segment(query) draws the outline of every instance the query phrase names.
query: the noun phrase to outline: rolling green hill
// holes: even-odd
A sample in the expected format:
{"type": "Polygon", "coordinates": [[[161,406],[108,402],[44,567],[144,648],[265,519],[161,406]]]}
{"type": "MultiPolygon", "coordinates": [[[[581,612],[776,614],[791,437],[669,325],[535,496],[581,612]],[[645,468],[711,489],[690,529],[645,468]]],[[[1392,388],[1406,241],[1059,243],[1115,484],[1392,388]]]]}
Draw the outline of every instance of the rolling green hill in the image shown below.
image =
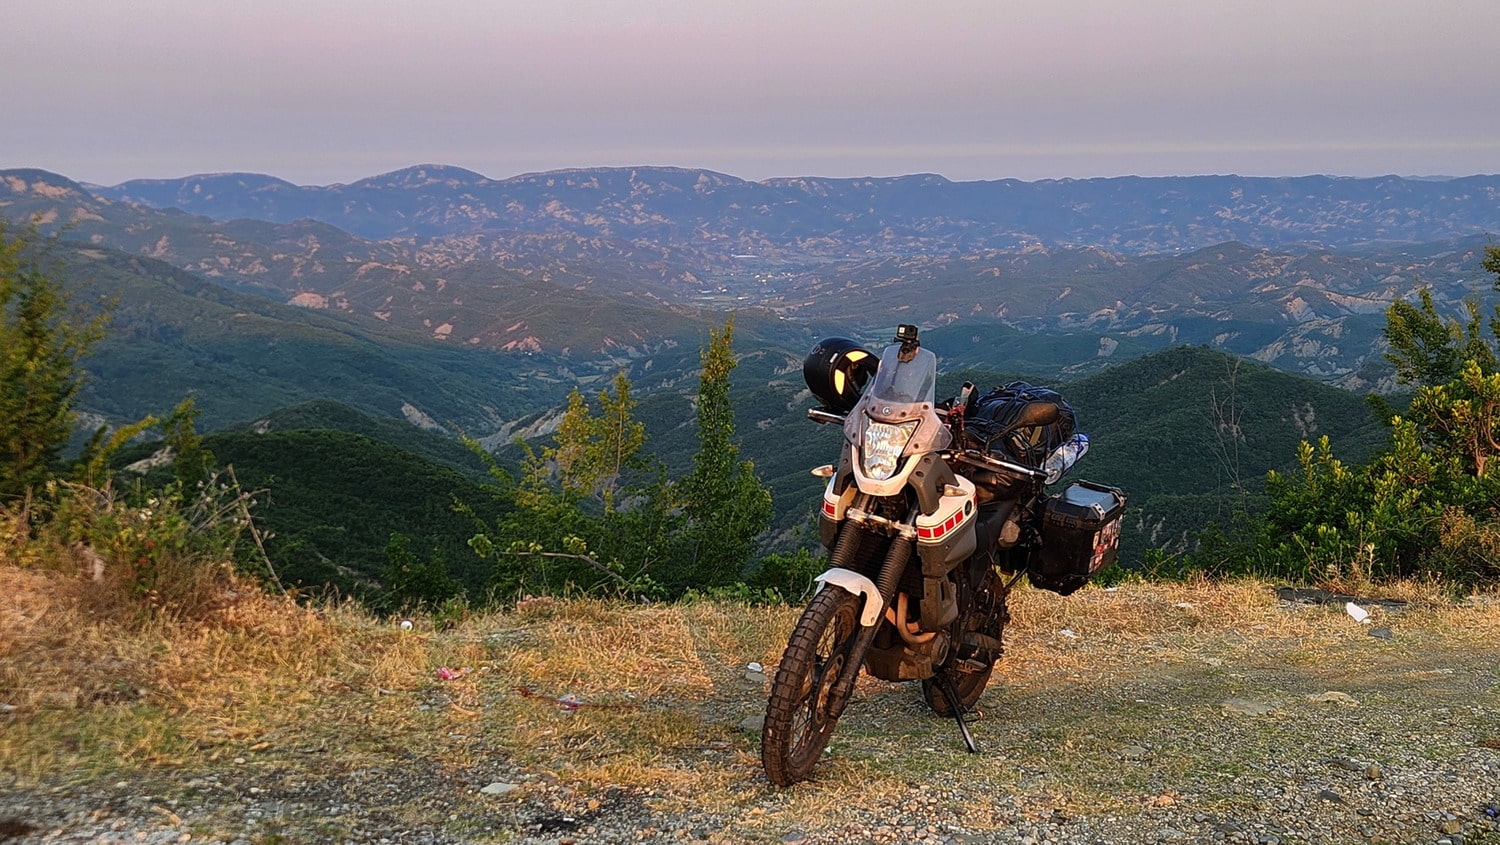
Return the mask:
{"type": "Polygon", "coordinates": [[[373,416],[333,400],[318,399],[273,411],[253,421],[227,429],[222,433],[275,433],[312,430],[335,431],[368,437],[477,479],[483,479],[488,472],[484,462],[454,436],[423,428],[395,418],[373,416]]]}
{"type": "Polygon", "coordinates": [[[1063,380],[972,370],[944,373],[939,380],[939,395],[952,395],[964,380],[990,387],[1016,378],[1057,388],[1074,408],[1080,430],[1091,436],[1090,452],[1065,481],[1085,479],[1122,488],[1131,495],[1120,556],[1127,566],[1139,565],[1148,549],[1161,548],[1172,554],[1190,548],[1192,536],[1208,524],[1225,522],[1238,510],[1257,508],[1267,471],[1295,467],[1298,442],[1327,434],[1343,459],[1360,460],[1385,442],[1388,430],[1376,420],[1360,395],[1253,361],[1198,346],[1178,346],[1125,362],[1083,378],[1063,380]]]}
{"type": "MultiPolygon", "coordinates": [[[[219,428],[303,402],[326,398],[373,414],[480,436],[505,435],[518,421],[559,405],[571,389],[627,369],[652,379],[673,378],[679,367],[696,367],[697,346],[723,318],[713,313],[638,304],[631,311],[538,288],[514,318],[554,327],[573,321],[652,326],[647,333],[659,344],[648,351],[621,346],[604,355],[505,350],[439,340],[368,317],[286,305],[231,288],[157,260],[88,244],[53,242],[48,256],[76,300],[114,314],[107,335],[83,363],[90,375],[79,404],[98,423],[120,424],[170,409],[186,395],[195,395],[204,429],[219,428]]],[[[736,320],[748,345],[809,348],[811,327],[749,309],[736,320]]]]}
{"type": "Polygon", "coordinates": [[[293,307],[229,289],[158,261],[105,249],[60,242],[50,256],[60,262],[61,276],[76,298],[101,303],[115,300],[109,333],[83,364],[91,376],[81,396],[81,408],[117,423],[168,410],[188,394],[196,395],[204,428],[216,428],[310,399],[330,398],[373,413],[394,417],[423,415],[435,421],[487,432],[528,412],[555,404],[567,391],[553,382],[529,377],[533,372],[551,372],[560,364],[546,356],[509,356],[491,351],[437,343],[370,319],[293,307]]]}
{"type": "Polygon", "coordinates": [[[290,431],[215,433],[203,439],[221,465],[232,466],[244,489],[264,491],[254,512],[259,526],[272,534],[266,545],[283,583],[312,589],[331,583],[343,592],[365,597],[376,589],[386,565],[385,548],[393,532],[410,536],[412,550],[422,556],[440,554],[452,575],[476,596],[483,592],[488,567],[465,544],[474,531],[473,522],[452,510],[456,499],[484,512],[493,499],[476,477],[366,436],[331,430],[294,430],[290,431]]]}
{"type": "Polygon", "coordinates": [[[1123,488],[1132,496],[1123,546],[1126,560],[1137,561],[1147,548],[1162,547],[1178,552],[1206,519],[1227,517],[1234,508],[1254,504],[1244,498],[1263,489],[1266,471],[1295,466],[1298,441],[1328,435],[1344,459],[1360,460],[1386,440],[1387,429],[1377,421],[1360,396],[1253,362],[1198,347],[1179,347],[1132,361],[1060,388],[1076,408],[1081,428],[1092,436],[1091,451],[1073,474],[1123,488]]]}
{"type": "MultiPolygon", "coordinates": [[[[423,558],[440,555],[452,576],[474,595],[480,595],[488,582],[488,566],[466,546],[475,529],[470,519],[453,511],[457,501],[492,519],[506,507],[494,497],[486,464],[454,437],[425,430],[404,421],[374,416],[332,401],[318,400],[280,409],[250,422],[203,435],[202,446],[214,455],[217,466],[232,468],[243,489],[257,494],[253,514],[258,527],[270,535],[265,547],[280,578],[286,586],[320,591],[327,584],[340,593],[368,598],[378,596],[387,562],[385,548],[394,532],[408,536],[411,550],[423,558]]],[[[134,443],[121,450],[113,462],[118,470],[155,454],[159,443],[134,443]]],[[[165,484],[172,476],[166,467],[153,467],[144,478],[149,485],[165,484]]]]}
{"type": "MultiPolygon", "coordinates": [[[[1057,386],[1076,408],[1081,429],[1092,436],[1092,449],[1073,475],[1123,488],[1132,496],[1121,553],[1127,565],[1138,565],[1150,547],[1182,552],[1197,529],[1253,503],[1267,470],[1294,465],[1298,440],[1328,434],[1343,457],[1358,460],[1384,439],[1385,431],[1355,394],[1204,348],[1178,347],[1121,364],[1070,383],[1028,376],[1057,386]]],[[[244,486],[268,491],[256,515],[274,535],[269,547],[284,581],[310,587],[330,583],[345,593],[366,594],[375,589],[385,563],[384,549],[392,531],[408,534],[418,553],[438,552],[469,590],[482,590],[487,568],[464,545],[474,526],[451,510],[455,498],[493,512],[496,506],[478,461],[451,437],[324,400],[287,407],[204,439],[221,464],[233,465],[244,486]]],[[[772,490],[776,512],[771,547],[782,549],[812,544],[812,514],[822,483],[807,470],[836,458],[841,432],[805,419],[811,400],[801,382],[800,357],[778,350],[758,350],[741,355],[732,393],[743,457],[754,461],[762,481],[772,490]]],[[[648,425],[648,451],[659,457],[676,478],[687,472],[697,445],[692,401],[698,382],[683,360],[670,378],[647,371],[636,415],[648,425]]],[[[938,392],[949,396],[964,379],[986,388],[1015,379],[1018,374],[961,368],[943,373],[938,392]]],[[[150,449],[141,445],[121,460],[140,458],[150,449]]]]}

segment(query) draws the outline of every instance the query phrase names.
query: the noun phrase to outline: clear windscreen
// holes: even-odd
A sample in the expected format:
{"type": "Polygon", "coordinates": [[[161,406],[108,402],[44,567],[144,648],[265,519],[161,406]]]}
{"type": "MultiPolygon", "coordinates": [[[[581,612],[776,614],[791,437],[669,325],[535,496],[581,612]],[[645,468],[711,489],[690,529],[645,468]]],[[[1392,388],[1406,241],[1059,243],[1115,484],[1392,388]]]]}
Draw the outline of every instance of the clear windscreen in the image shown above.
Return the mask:
{"type": "Polygon", "coordinates": [[[931,351],[919,348],[909,362],[899,361],[900,344],[892,344],[882,352],[878,371],[859,406],[863,412],[850,414],[845,427],[846,438],[852,443],[859,444],[862,430],[873,421],[889,424],[902,424],[913,420],[920,423],[904,450],[904,455],[945,449],[951,443],[951,434],[934,413],[937,358],[931,351]]]}
{"type": "Polygon", "coordinates": [[[904,363],[899,360],[900,344],[891,344],[882,352],[878,370],[870,390],[870,398],[879,403],[897,404],[926,403],[930,405],[935,403],[936,357],[931,351],[918,348],[912,360],[904,363]]]}

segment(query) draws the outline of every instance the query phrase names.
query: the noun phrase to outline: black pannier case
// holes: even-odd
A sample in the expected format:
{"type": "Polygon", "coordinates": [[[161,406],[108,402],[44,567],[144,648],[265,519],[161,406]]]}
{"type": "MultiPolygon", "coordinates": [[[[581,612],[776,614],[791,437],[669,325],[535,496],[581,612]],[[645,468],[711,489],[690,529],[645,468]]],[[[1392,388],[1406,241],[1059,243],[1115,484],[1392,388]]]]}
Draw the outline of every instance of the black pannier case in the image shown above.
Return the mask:
{"type": "Polygon", "coordinates": [[[1028,575],[1034,585],[1066,596],[1085,585],[1095,573],[1114,563],[1117,557],[1121,520],[1127,497],[1121,490],[1080,480],[1046,499],[1042,516],[1041,543],[1032,555],[1028,575]]]}

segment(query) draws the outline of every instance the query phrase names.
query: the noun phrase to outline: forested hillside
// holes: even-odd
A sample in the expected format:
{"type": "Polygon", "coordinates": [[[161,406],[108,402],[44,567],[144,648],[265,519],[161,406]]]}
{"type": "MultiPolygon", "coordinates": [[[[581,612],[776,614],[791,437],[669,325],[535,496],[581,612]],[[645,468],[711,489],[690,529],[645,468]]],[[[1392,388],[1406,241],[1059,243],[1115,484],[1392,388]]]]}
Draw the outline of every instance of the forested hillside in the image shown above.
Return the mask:
{"type": "Polygon", "coordinates": [[[186,394],[198,395],[203,424],[213,429],[311,399],[328,398],[390,417],[423,416],[437,423],[486,430],[558,401],[566,392],[551,381],[530,377],[546,361],[524,362],[488,351],[437,345],[373,319],[283,305],[252,294],[238,292],[154,259],[64,242],[55,245],[48,254],[74,296],[110,313],[110,329],[84,362],[91,375],[81,397],[82,407],[116,424],[171,407],[186,394]]]}
{"type": "Polygon", "coordinates": [[[1148,551],[1159,547],[1176,554],[1193,548],[1193,535],[1210,524],[1229,520],[1236,511],[1256,510],[1269,470],[1294,467],[1299,442],[1327,436],[1340,444],[1342,455],[1361,461],[1388,437],[1388,430],[1373,414],[1362,397],[1253,362],[1198,347],[1181,347],[1132,361],[1062,388],[1077,410],[1081,427],[1093,437],[1093,447],[1074,474],[1126,489],[1131,496],[1123,554],[1127,563],[1140,563],[1148,551]]]}
{"type": "MultiPolygon", "coordinates": [[[[145,437],[183,438],[185,420],[166,412],[187,396],[209,452],[250,487],[270,491],[261,515],[273,535],[267,547],[289,582],[378,596],[392,560],[410,552],[475,596],[501,582],[519,590],[550,561],[543,583],[635,585],[676,595],[695,583],[683,568],[719,542],[706,528],[723,514],[696,513],[717,495],[770,505],[753,548],[741,541],[714,579],[758,578],[758,556],[813,550],[811,513],[820,483],[806,472],[834,456],[840,433],[808,423],[800,359],[816,337],[845,333],[874,348],[889,338],[889,322],[916,320],[941,361],[943,394],[967,378],[986,388],[1017,378],[1053,385],[1071,399],[1094,445],[1077,474],[1132,494],[1122,559],[1129,566],[1191,560],[1204,527],[1233,527],[1280,500],[1267,472],[1310,471],[1298,444],[1329,436],[1343,461],[1359,462],[1389,442],[1389,431],[1360,396],[1333,386],[1390,391],[1412,381],[1389,356],[1391,316],[1420,290],[1430,344],[1466,337],[1456,359],[1479,354],[1478,317],[1465,328],[1463,298],[1485,291],[1486,244],[1475,236],[1418,245],[1361,242],[1334,253],[1323,247],[1234,243],[1146,256],[1080,244],[999,249],[950,233],[916,197],[932,185],[908,182],[922,237],[873,247],[858,224],[829,232],[827,243],[781,231],[775,250],[708,259],[702,232],[680,228],[731,183],[677,185],[681,172],[646,174],[659,183],[628,181],[646,209],[668,188],[696,193],[659,206],[662,250],[594,221],[500,231],[507,216],[487,213],[474,231],[369,240],[318,221],[216,220],[136,204],[39,171],[15,171],[1,183],[5,214],[31,214],[37,228],[14,243],[34,245],[41,274],[59,279],[58,294],[104,318],[73,342],[87,376],[65,398],[87,423],[145,437]],[[598,451],[610,402],[617,402],[620,456],[610,471],[578,463],[581,431],[598,451]],[[709,403],[703,356],[721,327],[737,327],[733,347],[721,348],[709,403]],[[458,438],[465,435],[493,452],[494,472],[458,438]],[[713,416],[718,447],[705,449],[704,408],[713,416]],[[732,451],[708,483],[709,455],[732,451]]],[[[418,193],[440,206],[463,175],[409,173],[387,187],[365,186],[398,205],[418,193]]],[[[1472,183],[1419,192],[1448,226],[1468,226],[1472,183]]],[[[576,200],[627,186],[613,173],[590,187],[560,174],[554,187],[576,200]]],[[[156,449],[148,444],[122,454],[124,464],[156,449]]],[[[251,191],[284,191],[282,183],[249,183],[251,191]]]]}

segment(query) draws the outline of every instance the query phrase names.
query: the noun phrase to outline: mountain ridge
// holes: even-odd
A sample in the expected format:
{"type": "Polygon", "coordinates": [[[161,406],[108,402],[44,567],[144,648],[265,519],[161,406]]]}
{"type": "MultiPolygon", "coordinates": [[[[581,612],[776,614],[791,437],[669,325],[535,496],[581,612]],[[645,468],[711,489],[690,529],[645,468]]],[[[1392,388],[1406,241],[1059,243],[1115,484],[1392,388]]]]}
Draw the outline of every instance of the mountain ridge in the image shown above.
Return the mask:
{"type": "MultiPolygon", "coordinates": [[[[1500,230],[1500,175],[1463,176],[1444,181],[1397,177],[1248,177],[1232,176],[1116,177],[1025,182],[1013,179],[955,182],[934,174],[860,178],[778,177],[754,182],[704,169],[661,167],[582,168],[522,174],[500,179],[445,165],[417,165],[344,185],[276,187],[288,201],[286,207],[264,207],[259,217],[283,223],[301,216],[319,218],[361,236],[377,238],[506,229],[642,238],[669,236],[680,246],[734,245],[739,253],[762,247],[792,254],[855,255],[905,240],[956,247],[1021,248],[1031,244],[1074,246],[1092,243],[1134,253],[1200,247],[1233,240],[1271,247],[1313,243],[1344,248],[1371,241],[1428,241],[1500,230]],[[410,193],[402,203],[381,203],[387,214],[376,216],[369,192],[398,186],[410,193]],[[830,232],[840,233],[838,251],[812,241],[830,232]],[[443,218],[463,221],[461,229],[439,227],[443,218]],[[464,178],[433,179],[428,172],[464,178]]],[[[200,176],[172,180],[132,180],[97,190],[100,196],[162,204],[170,186],[182,209],[220,219],[252,198],[215,199],[181,193],[200,176]]]]}
{"type": "Polygon", "coordinates": [[[248,218],[220,221],[176,209],[163,209],[93,195],[76,182],[40,170],[0,171],[0,217],[36,222],[45,234],[65,233],[71,239],[163,261],[227,287],[298,306],[375,318],[431,339],[524,353],[540,352],[593,359],[638,354],[681,339],[683,324],[709,325],[700,308],[686,302],[668,302],[649,285],[626,284],[644,269],[662,292],[681,291],[697,282],[667,254],[618,244],[587,242],[567,236],[542,236],[536,244],[500,238],[457,242],[452,251],[431,248],[410,240],[369,241],[323,221],[302,216],[285,223],[248,218]]]}
{"type": "MultiPolygon", "coordinates": [[[[1389,389],[1388,372],[1382,376],[1374,326],[1386,306],[1427,284],[1445,309],[1488,285],[1477,271],[1484,235],[1394,247],[1364,240],[1343,250],[1236,240],[1143,253],[1103,242],[996,249],[968,206],[926,192],[998,190],[1028,196],[1004,214],[1057,222],[1073,212],[1039,200],[1036,191],[1055,186],[1127,196],[1110,214],[1133,215],[1146,188],[1176,193],[1170,214],[1195,219],[1220,206],[1201,206],[1204,185],[1213,200],[1251,183],[1233,176],[956,184],[930,174],[887,179],[781,179],[758,183],[690,168],[600,168],[528,174],[501,181],[459,168],[422,164],[345,186],[311,189],[354,215],[309,216],[275,198],[302,188],[242,174],[153,181],[154,188],[198,198],[228,184],[236,193],[217,208],[291,218],[289,223],[241,216],[225,221],[176,208],[164,209],[92,194],[78,183],[38,170],[0,172],[0,215],[38,218],[94,243],[157,258],[230,286],[303,307],[374,317],[442,342],[592,360],[641,355],[682,338],[667,327],[725,308],[763,314],[768,328],[776,318],[833,322],[868,329],[908,321],[930,326],[995,321],[1031,331],[1096,332],[1106,347],[1140,334],[1213,345],[1360,389],[1389,389]],[[371,240],[338,225],[370,218],[437,232],[371,240]],[[533,192],[509,219],[479,195],[490,190],[533,192]],[[758,206],[723,207],[728,217],[705,219],[727,192],[748,191],[758,206]],[[815,212],[830,228],[817,232],[799,228],[815,212]],[[883,197],[881,209],[851,202],[873,191],[883,197]]],[[[1304,218],[1292,207],[1266,217],[1263,231],[1333,227],[1346,242],[1363,223],[1358,209],[1315,194],[1336,182],[1357,193],[1385,192],[1387,207],[1406,195],[1500,196],[1500,178],[1466,177],[1443,183],[1404,180],[1303,178],[1255,181],[1336,209],[1332,219],[1304,218]]],[[[1427,220],[1431,213],[1407,208],[1396,217],[1427,220]]],[[[1485,209],[1500,218],[1500,201],[1485,209]]]]}

